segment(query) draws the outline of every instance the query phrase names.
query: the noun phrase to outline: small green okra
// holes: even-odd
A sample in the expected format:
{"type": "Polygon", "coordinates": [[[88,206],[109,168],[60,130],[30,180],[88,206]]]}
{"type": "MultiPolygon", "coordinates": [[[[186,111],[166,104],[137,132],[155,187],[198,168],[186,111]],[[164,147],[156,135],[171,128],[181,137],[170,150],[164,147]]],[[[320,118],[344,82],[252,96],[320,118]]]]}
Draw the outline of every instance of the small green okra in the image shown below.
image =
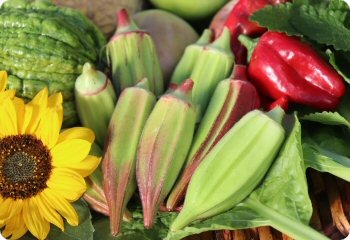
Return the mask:
{"type": "Polygon", "coordinates": [[[105,152],[102,163],[103,167],[104,183],[104,190],[110,211],[110,226],[112,235],[117,235],[121,229],[122,217],[125,212],[126,206],[131,197],[136,189],[136,178],[135,174],[136,164],[136,153],[140,137],[145,124],[156,102],[156,98],[154,94],[148,90],[147,79],[144,79],[135,86],[126,88],[122,91],[108,126],[108,136],[105,145],[105,152]]]}
{"type": "Polygon", "coordinates": [[[90,128],[95,132],[97,143],[102,147],[104,145],[107,135],[107,131],[111,116],[114,110],[117,99],[112,83],[104,73],[95,69],[93,65],[89,63],[85,63],[82,74],[76,79],[74,88],[76,105],[79,117],[83,126],[90,128]]]}
{"type": "Polygon", "coordinates": [[[123,89],[134,85],[142,79],[147,78],[150,89],[153,92],[158,96],[164,93],[164,82],[160,64],[155,45],[153,40],[147,32],[140,29],[129,15],[125,9],[121,9],[118,13],[118,23],[116,31],[114,35],[106,46],[106,51],[112,74],[112,81],[118,95],[123,89]]]}
{"type": "Polygon", "coordinates": [[[144,220],[144,225],[147,229],[152,227],[155,215],[164,200],[173,186],[184,163],[191,144],[194,132],[196,120],[196,108],[191,99],[191,92],[193,85],[193,81],[188,79],[177,88],[161,96],[157,102],[144,127],[139,144],[137,154],[136,176],[142,204],[144,220]]]}
{"type": "Polygon", "coordinates": [[[233,207],[247,197],[260,182],[271,165],[283,142],[285,137],[285,129],[280,125],[285,113],[281,108],[277,107],[266,114],[259,110],[254,110],[248,113],[237,122],[222,139],[218,142],[204,159],[195,172],[190,182],[187,190],[183,207],[179,214],[171,225],[171,230],[175,231],[183,228],[192,222],[196,220],[208,218],[228,210],[233,207]]]}

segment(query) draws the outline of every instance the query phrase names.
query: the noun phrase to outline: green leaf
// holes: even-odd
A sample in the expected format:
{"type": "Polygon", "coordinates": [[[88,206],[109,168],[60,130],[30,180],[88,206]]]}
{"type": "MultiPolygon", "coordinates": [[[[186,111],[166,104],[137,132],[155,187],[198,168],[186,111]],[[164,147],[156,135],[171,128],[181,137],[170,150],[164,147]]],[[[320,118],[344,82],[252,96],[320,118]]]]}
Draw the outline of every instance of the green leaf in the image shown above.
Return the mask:
{"type": "Polygon", "coordinates": [[[348,66],[350,65],[350,54],[349,52],[337,51],[332,51],[328,49],[326,52],[329,58],[329,62],[333,67],[343,78],[347,83],[350,83],[350,70],[348,66]]]}
{"type": "Polygon", "coordinates": [[[208,219],[201,221],[197,221],[181,230],[175,231],[174,232],[170,231],[165,239],[166,240],[179,240],[184,238],[184,237],[208,231],[223,230],[229,230],[244,229],[256,227],[269,225],[269,220],[261,217],[253,210],[246,207],[244,203],[241,203],[231,210],[208,219]]]}
{"type": "Polygon", "coordinates": [[[52,227],[52,228],[49,235],[49,239],[61,240],[71,240],[69,239],[80,240],[92,240],[93,238],[93,234],[94,230],[91,219],[91,215],[90,210],[87,203],[82,199],[79,200],[73,203],[73,206],[77,212],[79,217],[79,225],[75,227],[70,225],[69,224],[65,222],[65,231],[63,232],[59,229],[56,227],[52,227]]]}
{"type": "Polygon", "coordinates": [[[302,150],[301,143],[301,125],[295,115],[295,124],[281,152],[275,162],[270,169],[260,187],[255,190],[245,202],[249,208],[254,209],[256,213],[270,221],[269,225],[288,235],[294,239],[328,239],[308,225],[310,219],[312,214],[312,205],[309,197],[302,150]]]}
{"type": "Polygon", "coordinates": [[[311,39],[319,43],[324,44],[328,46],[333,46],[337,50],[350,51],[350,30],[345,25],[345,20],[348,14],[348,11],[319,8],[314,7],[310,5],[302,5],[297,7],[293,7],[290,22],[298,32],[311,39]]]}
{"type": "Polygon", "coordinates": [[[261,186],[254,191],[251,196],[266,206],[278,211],[283,211],[283,215],[297,220],[305,224],[308,224],[312,214],[312,208],[310,199],[309,199],[307,182],[305,174],[305,169],[301,144],[301,127],[299,122],[295,116],[295,124],[279,156],[268,172],[261,186]]]}
{"type": "Polygon", "coordinates": [[[342,116],[337,112],[330,112],[324,111],[322,112],[317,112],[308,114],[301,117],[300,119],[310,121],[321,123],[321,124],[347,126],[345,127],[350,127],[350,123],[342,116]]]}
{"type": "Polygon", "coordinates": [[[350,162],[349,135],[349,131],[344,131],[344,128],[334,126],[330,126],[324,125],[325,126],[317,127],[317,131],[305,129],[302,139],[303,143],[302,145],[305,162],[307,166],[321,172],[327,172],[345,180],[350,182],[350,162]]]}
{"type": "Polygon", "coordinates": [[[164,220],[163,218],[167,219],[168,218],[172,219],[174,214],[170,213],[158,213],[153,227],[150,229],[145,229],[143,225],[143,221],[142,210],[139,208],[133,212],[133,221],[129,222],[123,222],[121,232],[118,236],[112,236],[110,233],[109,223],[110,225],[109,219],[105,217],[99,219],[93,223],[95,228],[94,236],[94,240],[147,240],[159,240],[163,239],[166,235],[168,230],[169,225],[164,224],[173,220],[164,220]]]}
{"type": "Polygon", "coordinates": [[[266,27],[270,30],[285,32],[289,35],[296,35],[308,38],[310,40],[328,46],[332,46],[337,50],[350,51],[350,29],[348,28],[349,8],[343,1],[337,0],[332,1],[308,0],[298,0],[291,3],[281,4],[274,6],[269,5],[253,14],[251,20],[259,23],[259,25],[266,27]]]}
{"type": "Polygon", "coordinates": [[[346,120],[350,122],[350,104],[349,106],[350,98],[350,86],[348,86],[348,88],[344,96],[342,97],[341,102],[337,109],[337,110],[341,116],[343,116],[346,120]]]}
{"type": "Polygon", "coordinates": [[[349,10],[349,5],[343,0],[331,0],[329,4],[329,9],[338,10],[349,10]]]}
{"type": "Polygon", "coordinates": [[[350,181],[350,168],[343,165],[337,161],[335,160],[336,156],[343,157],[345,157],[344,156],[337,154],[327,156],[318,151],[320,150],[319,149],[307,143],[304,143],[303,146],[304,157],[306,166],[314,169],[321,172],[327,172],[338,177],[347,181],[350,181]]]}
{"type": "MultiPolygon", "coordinates": [[[[51,224],[51,229],[47,239],[64,240],[93,240],[93,235],[94,229],[91,221],[91,217],[90,210],[87,203],[81,199],[72,204],[78,214],[79,218],[79,225],[75,227],[70,225],[65,221],[64,227],[65,231],[63,232],[55,226],[51,224]]],[[[25,236],[20,239],[24,240],[29,240],[36,239],[28,232],[25,236]]]]}
{"type": "Polygon", "coordinates": [[[275,6],[269,5],[264,8],[260,10],[255,12],[251,17],[251,20],[257,22],[258,24],[267,28],[270,30],[284,32],[288,34],[289,35],[301,35],[290,22],[292,11],[292,6],[294,6],[290,3],[285,3],[287,4],[279,4],[275,6]]]}
{"type": "Polygon", "coordinates": [[[302,129],[303,133],[302,142],[312,144],[310,145],[315,145],[321,148],[329,150],[345,156],[350,156],[349,140],[348,131],[344,131],[344,128],[326,125],[318,126],[320,125],[315,125],[312,129],[311,126],[307,126],[302,129]],[[310,127],[311,129],[305,129],[310,127]]]}

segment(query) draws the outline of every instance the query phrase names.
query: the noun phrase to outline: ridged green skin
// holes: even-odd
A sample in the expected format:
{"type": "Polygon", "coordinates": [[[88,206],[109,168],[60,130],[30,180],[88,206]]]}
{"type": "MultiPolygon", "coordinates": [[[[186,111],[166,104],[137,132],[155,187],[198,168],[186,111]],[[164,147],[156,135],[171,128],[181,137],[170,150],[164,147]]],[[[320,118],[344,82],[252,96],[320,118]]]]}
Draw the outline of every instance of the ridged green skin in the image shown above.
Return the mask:
{"type": "MultiPolygon", "coordinates": [[[[190,92],[184,93],[180,87],[174,91],[164,95],[158,100],[144,127],[137,151],[137,163],[136,167],[137,181],[142,204],[144,220],[144,224],[146,228],[152,227],[154,218],[156,213],[175,182],[184,162],[192,141],[196,119],[196,110],[190,99],[190,92]]],[[[182,86],[184,86],[190,82],[185,81],[182,86]]],[[[191,90],[193,82],[191,81],[191,90]]]]}
{"type": "Polygon", "coordinates": [[[81,51],[83,50],[73,48],[70,46],[59,40],[54,39],[47,36],[40,35],[30,34],[20,31],[2,30],[0,37],[0,45],[8,45],[25,48],[32,51],[38,51],[40,48],[40,52],[46,55],[51,55],[58,58],[61,58],[61,60],[69,60],[81,65],[90,60],[88,59],[96,58],[96,56],[92,54],[93,52],[81,51]],[[23,41],[24,38],[27,41],[23,41]]]}
{"type": "Polygon", "coordinates": [[[259,107],[260,102],[258,93],[254,86],[250,82],[243,80],[226,79],[221,81],[217,86],[206,111],[199,125],[195,135],[186,161],[186,165],[182,171],[182,173],[167,199],[166,207],[171,210],[172,210],[183,200],[187,187],[192,175],[205,157],[220,140],[232,127],[239,119],[247,113],[259,107]]]}
{"type": "Polygon", "coordinates": [[[4,9],[12,8],[13,9],[19,9],[28,10],[43,11],[47,13],[51,13],[57,17],[65,19],[65,21],[69,23],[75,27],[78,27],[84,33],[91,36],[94,41],[97,52],[106,44],[106,40],[102,33],[95,24],[92,23],[89,19],[85,17],[83,13],[74,9],[70,8],[57,7],[49,0],[39,0],[41,1],[33,0],[12,0],[7,2],[1,7],[4,9]]]}
{"type": "Polygon", "coordinates": [[[147,78],[150,90],[158,96],[164,92],[164,82],[161,68],[153,39],[151,37],[147,32],[140,30],[124,9],[118,12],[118,23],[125,22],[124,26],[118,25],[116,32],[107,45],[106,49],[109,62],[111,67],[113,84],[115,87],[117,94],[127,87],[133,86],[138,82],[144,78],[147,78]]]}
{"type": "Polygon", "coordinates": [[[95,64],[99,64],[100,49],[106,44],[106,40],[96,26],[81,13],[76,10],[63,8],[56,6],[48,0],[8,0],[0,7],[0,69],[7,71],[9,75],[8,88],[12,89],[16,89],[17,96],[30,99],[45,86],[49,88],[49,94],[57,92],[62,92],[65,101],[73,103],[65,104],[63,126],[68,127],[79,123],[74,102],[74,82],[82,70],[82,67],[85,62],[90,62],[95,64]]]}
{"type": "Polygon", "coordinates": [[[213,33],[210,29],[205,29],[202,34],[200,38],[194,43],[186,47],[184,52],[176,66],[175,70],[172,74],[170,82],[178,85],[182,83],[184,81],[189,78],[197,61],[200,56],[203,49],[205,45],[209,44],[212,37],[213,37],[213,33]]]}
{"type": "Polygon", "coordinates": [[[18,46],[5,44],[5,45],[0,44],[0,53],[1,59],[6,65],[10,65],[15,68],[30,71],[33,69],[45,69],[45,72],[50,73],[74,74],[78,74],[81,72],[82,66],[74,60],[63,59],[54,55],[50,55],[34,50],[29,50],[25,47],[20,47],[18,46]]]}
{"type": "Polygon", "coordinates": [[[17,94],[24,98],[30,99],[34,97],[38,91],[39,91],[45,87],[48,87],[49,92],[61,92],[65,101],[73,101],[74,97],[73,93],[70,89],[74,88],[74,82],[73,80],[69,82],[66,83],[62,82],[47,82],[39,80],[27,79],[21,79],[13,75],[9,75],[8,80],[8,87],[11,89],[18,89],[17,94]]]}
{"type": "Polygon", "coordinates": [[[222,80],[227,79],[232,71],[234,63],[234,57],[230,45],[230,34],[229,29],[225,28],[221,36],[214,41],[210,44],[204,47],[193,68],[190,78],[194,80],[193,97],[193,102],[199,105],[199,119],[203,115],[207,107],[207,105],[218,83],[222,80]]]}
{"type": "Polygon", "coordinates": [[[105,143],[107,135],[107,131],[111,116],[114,110],[117,99],[114,89],[111,82],[103,72],[96,70],[92,64],[86,63],[83,68],[83,72],[77,79],[75,83],[75,100],[79,118],[82,126],[87,127],[93,130],[95,134],[96,141],[101,147],[105,146],[105,143]]]}
{"type": "Polygon", "coordinates": [[[104,190],[110,211],[110,226],[112,235],[117,235],[120,230],[123,214],[127,204],[136,189],[136,177],[135,173],[136,163],[136,156],[137,148],[142,131],[147,120],[156,102],[156,96],[146,88],[147,82],[142,82],[134,87],[125,88],[122,92],[119,98],[108,127],[108,136],[103,162],[104,186],[104,190]]]}
{"type": "Polygon", "coordinates": [[[272,112],[278,116],[276,121],[264,113],[259,110],[253,110],[240,119],[226,135],[220,140],[203,160],[192,177],[187,190],[184,204],[180,213],[171,225],[171,230],[179,230],[196,220],[207,218],[228,210],[233,207],[249,195],[262,179],[272,163],[285,138],[285,132],[280,123],[284,112],[279,108],[272,112]]]}

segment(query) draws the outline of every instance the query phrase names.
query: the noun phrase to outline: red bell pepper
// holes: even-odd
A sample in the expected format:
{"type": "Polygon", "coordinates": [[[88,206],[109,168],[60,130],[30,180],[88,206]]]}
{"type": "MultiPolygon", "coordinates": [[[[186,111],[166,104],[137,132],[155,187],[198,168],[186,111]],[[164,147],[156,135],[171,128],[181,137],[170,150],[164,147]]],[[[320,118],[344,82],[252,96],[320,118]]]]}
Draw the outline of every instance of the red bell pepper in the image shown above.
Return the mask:
{"type": "Polygon", "coordinates": [[[224,25],[230,29],[231,35],[231,47],[233,52],[235,56],[235,62],[238,64],[246,64],[247,49],[238,41],[238,36],[242,34],[252,37],[258,37],[268,29],[261,27],[256,23],[249,20],[253,13],[258,10],[268,5],[276,5],[276,4],[288,2],[290,0],[239,0],[230,12],[224,25]]]}
{"type": "Polygon", "coordinates": [[[302,42],[300,38],[293,36],[289,36],[283,33],[269,31],[263,34],[252,53],[248,68],[248,77],[258,89],[263,94],[273,99],[279,99],[284,98],[291,102],[302,104],[323,110],[331,110],[336,108],[345,92],[346,88],[343,78],[336,72],[334,68],[323,59],[309,44],[302,42]]]}

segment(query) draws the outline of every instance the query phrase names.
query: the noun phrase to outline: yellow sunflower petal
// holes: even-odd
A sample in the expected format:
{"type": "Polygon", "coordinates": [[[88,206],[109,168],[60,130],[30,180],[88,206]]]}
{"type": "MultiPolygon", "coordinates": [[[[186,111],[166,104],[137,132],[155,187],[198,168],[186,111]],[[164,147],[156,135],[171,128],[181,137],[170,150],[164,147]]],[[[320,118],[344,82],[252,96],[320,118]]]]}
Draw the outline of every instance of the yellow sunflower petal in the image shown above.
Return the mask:
{"type": "Polygon", "coordinates": [[[75,210],[69,202],[62,196],[55,192],[49,188],[46,188],[42,193],[41,195],[50,206],[57,210],[67,221],[70,225],[75,226],[79,225],[79,219],[77,214],[75,210]]]}
{"type": "Polygon", "coordinates": [[[69,139],[82,139],[87,141],[91,143],[93,143],[95,139],[95,135],[93,131],[91,129],[83,127],[73,127],[62,131],[60,134],[58,141],[58,143],[62,142],[69,139]]]}
{"type": "Polygon", "coordinates": [[[31,133],[33,133],[29,131],[29,126],[32,119],[33,107],[33,106],[28,105],[24,105],[23,117],[22,115],[21,118],[21,122],[19,119],[18,123],[19,129],[18,129],[20,134],[31,133]]]}
{"type": "Polygon", "coordinates": [[[36,136],[50,149],[55,145],[59,136],[60,126],[58,114],[52,109],[47,109],[46,113],[43,115],[36,130],[34,133],[35,137],[36,136]]]}
{"type": "Polygon", "coordinates": [[[69,139],[56,145],[51,149],[51,153],[53,161],[53,166],[57,167],[64,166],[73,166],[80,163],[87,156],[89,152],[91,147],[91,143],[87,141],[80,139],[69,139]]]}
{"type": "Polygon", "coordinates": [[[37,200],[37,203],[38,207],[42,213],[43,217],[49,222],[55,225],[63,231],[64,231],[64,225],[62,217],[56,212],[56,210],[51,207],[44,197],[40,196],[42,195],[40,194],[36,196],[37,200]]]}
{"type": "Polygon", "coordinates": [[[44,219],[44,218],[40,212],[39,207],[38,209],[36,198],[32,198],[24,200],[23,211],[23,219],[28,229],[31,233],[34,236],[39,239],[45,239],[47,236],[50,230],[50,223],[44,219]]]}
{"type": "Polygon", "coordinates": [[[5,71],[0,71],[0,92],[5,91],[7,84],[8,79],[7,72],[5,71]]]}
{"type": "Polygon", "coordinates": [[[23,134],[25,133],[25,129],[28,124],[28,120],[25,119],[25,104],[23,100],[23,99],[18,98],[14,98],[13,101],[14,106],[15,106],[17,118],[17,122],[18,134],[23,134]]]}
{"type": "Polygon", "coordinates": [[[9,198],[6,199],[1,203],[0,208],[0,219],[2,220],[6,220],[8,218],[8,214],[10,211],[10,207],[13,200],[9,198]]]}
{"type": "Polygon", "coordinates": [[[15,107],[13,103],[10,99],[6,99],[2,102],[0,102],[0,137],[11,135],[14,135],[18,133],[17,126],[17,118],[16,111],[15,107]]]}
{"type": "Polygon", "coordinates": [[[7,219],[11,218],[19,214],[22,210],[23,205],[23,201],[19,199],[20,200],[16,200],[9,198],[7,198],[1,203],[0,208],[0,219],[3,220],[7,221],[7,219]]]}
{"type": "Polygon", "coordinates": [[[46,106],[53,108],[61,106],[63,102],[63,98],[61,93],[60,92],[58,93],[52,94],[52,95],[48,97],[48,102],[47,100],[48,105],[46,106]]]}
{"type": "Polygon", "coordinates": [[[45,88],[36,94],[36,95],[27,105],[27,107],[31,107],[31,116],[30,121],[26,130],[26,133],[30,134],[34,132],[36,129],[41,119],[47,108],[48,98],[48,90],[49,89],[45,88]]]}
{"type": "Polygon", "coordinates": [[[52,95],[48,98],[48,107],[53,109],[57,112],[59,119],[60,127],[61,127],[63,120],[63,98],[61,93],[56,93],[52,95]]]}
{"type": "Polygon", "coordinates": [[[31,105],[35,105],[45,107],[47,106],[48,98],[48,89],[49,88],[45,87],[35,95],[33,99],[27,104],[31,105]]]}
{"type": "Polygon", "coordinates": [[[25,118],[28,122],[29,121],[26,128],[25,129],[25,133],[30,134],[34,133],[37,128],[41,118],[45,109],[44,107],[40,106],[27,104],[25,110],[25,118]]]}
{"type": "Polygon", "coordinates": [[[10,239],[18,239],[22,237],[28,230],[23,220],[23,218],[22,214],[21,214],[8,220],[5,228],[2,234],[5,238],[11,237],[10,239]]]}
{"type": "Polygon", "coordinates": [[[85,181],[83,177],[77,173],[71,170],[62,168],[54,168],[52,172],[52,174],[50,178],[47,182],[47,186],[51,189],[59,194],[69,201],[73,202],[79,199],[83,194],[86,190],[86,186],[85,181]]]}
{"type": "Polygon", "coordinates": [[[93,155],[88,155],[87,157],[78,164],[70,166],[65,166],[75,171],[81,175],[81,176],[86,177],[92,174],[96,169],[100,163],[102,159],[101,157],[91,156],[93,155]]]}
{"type": "Polygon", "coordinates": [[[15,90],[6,90],[8,91],[0,92],[0,101],[2,101],[9,98],[9,99],[13,99],[15,95],[15,90]]]}
{"type": "Polygon", "coordinates": [[[22,199],[18,199],[16,200],[12,200],[12,202],[11,202],[9,211],[8,218],[12,218],[20,214],[23,208],[23,201],[22,199]]]}

